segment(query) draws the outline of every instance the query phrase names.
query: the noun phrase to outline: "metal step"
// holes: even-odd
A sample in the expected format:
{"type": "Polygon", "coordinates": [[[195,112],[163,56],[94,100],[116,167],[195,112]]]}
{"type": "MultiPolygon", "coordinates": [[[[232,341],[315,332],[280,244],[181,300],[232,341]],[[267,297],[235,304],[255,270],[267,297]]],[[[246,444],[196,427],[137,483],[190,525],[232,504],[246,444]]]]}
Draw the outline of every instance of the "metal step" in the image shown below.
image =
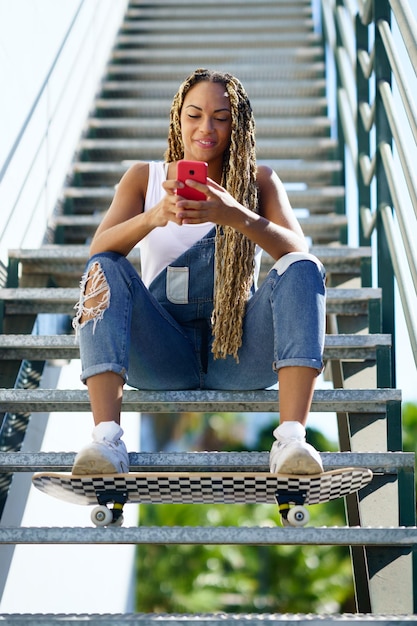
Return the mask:
{"type": "MultiPolygon", "coordinates": [[[[267,412],[276,413],[279,409],[279,394],[276,390],[244,391],[193,390],[181,391],[142,391],[129,389],[124,392],[122,410],[136,412],[159,413],[192,411],[197,412],[267,412]]],[[[90,404],[87,390],[83,389],[66,390],[58,389],[0,389],[0,411],[16,412],[50,412],[54,411],[73,412],[90,412],[90,404]]],[[[343,389],[329,390],[317,389],[314,394],[310,412],[341,412],[385,414],[388,403],[401,403],[401,391],[397,389],[343,389]]]]}
{"type": "MultiPolygon", "coordinates": [[[[19,249],[9,250],[8,279],[8,287],[41,287],[52,283],[59,287],[71,287],[78,284],[89,256],[89,249],[87,245],[57,245],[53,244],[43,246],[37,249],[19,249]]],[[[318,257],[324,265],[328,276],[335,274],[347,278],[360,277],[362,265],[370,260],[370,247],[353,248],[346,246],[312,246],[310,251],[318,257]]],[[[271,257],[264,253],[262,258],[260,282],[275,262],[271,257]]],[[[128,256],[129,259],[140,274],[140,248],[134,248],[128,256]]]]}
{"type": "MultiPolygon", "coordinates": [[[[79,298],[79,290],[75,288],[2,288],[0,292],[0,302],[3,301],[5,314],[10,315],[34,314],[43,313],[59,313],[71,315],[74,313],[74,306],[79,298]]],[[[346,289],[330,288],[327,291],[327,314],[367,315],[369,303],[381,300],[381,288],[346,289]]]]}
{"type": "Polygon", "coordinates": [[[319,34],[312,32],[285,32],[278,34],[266,32],[261,34],[251,32],[245,33],[244,37],[239,33],[229,32],[225,38],[224,33],[214,32],[207,32],[203,29],[199,32],[188,32],[185,38],[183,33],[170,32],[161,34],[145,33],[138,35],[129,35],[121,34],[116,37],[115,44],[117,48],[156,48],[160,50],[166,49],[170,52],[176,48],[183,50],[188,48],[194,50],[198,47],[201,55],[202,49],[219,48],[226,49],[231,47],[234,51],[240,47],[248,55],[250,49],[255,48],[272,53],[281,48],[294,48],[305,45],[314,46],[321,50],[322,39],[319,34]]]}
{"type": "MultiPolygon", "coordinates": [[[[190,6],[189,0],[154,0],[151,5],[144,5],[148,8],[151,7],[161,7],[175,9],[178,7],[186,7],[190,6]]],[[[295,0],[291,2],[288,0],[279,0],[279,6],[285,10],[286,7],[299,8],[305,7],[311,4],[311,0],[295,0]]],[[[194,0],[191,6],[200,7],[215,7],[221,10],[224,4],[221,0],[194,0]]],[[[248,6],[253,6],[253,0],[228,0],[228,6],[244,10],[248,6]]],[[[273,7],[277,0],[259,0],[259,7],[273,7]]],[[[141,7],[145,4],[140,0],[130,0],[129,5],[130,8],[141,7]]]]}
{"type": "MultiPolygon", "coordinates": [[[[69,268],[72,272],[73,265],[83,268],[89,257],[89,245],[60,245],[52,244],[36,248],[28,248],[12,249],[8,250],[9,263],[11,260],[21,263],[22,267],[21,274],[51,271],[52,275],[58,266],[64,271],[69,268]]],[[[313,245],[309,251],[318,257],[329,272],[351,273],[355,271],[360,271],[361,260],[371,258],[371,247],[330,246],[317,246],[313,245]]],[[[138,268],[140,263],[140,248],[134,248],[128,255],[129,260],[138,268]]],[[[263,260],[266,264],[273,263],[272,257],[264,253],[263,260]]]]}
{"type": "MultiPolygon", "coordinates": [[[[145,452],[129,452],[130,472],[137,472],[143,471],[152,472],[197,472],[208,471],[225,472],[229,471],[238,472],[262,472],[269,471],[269,452],[145,452]]],[[[401,469],[408,472],[414,472],[415,457],[414,453],[392,452],[373,452],[360,453],[346,452],[320,452],[325,470],[340,469],[346,467],[365,467],[371,469],[375,476],[380,474],[396,476],[401,469]]],[[[75,452],[3,452],[0,456],[0,473],[9,472],[27,472],[46,471],[65,472],[71,470],[74,462],[75,452]]]]}
{"type": "MultiPolygon", "coordinates": [[[[133,63],[127,64],[109,63],[106,68],[106,77],[111,78],[120,78],[142,80],[150,82],[162,80],[177,80],[177,86],[181,83],[190,71],[190,64],[180,63],[172,63],[168,62],[159,64],[157,73],[154,67],[146,65],[133,63]]],[[[265,81],[278,80],[297,80],[322,78],[325,74],[325,64],[321,61],[310,63],[303,63],[299,62],[295,65],[270,63],[257,67],[256,79],[265,81]]],[[[246,85],[254,76],[253,64],[243,62],[239,64],[230,63],[225,68],[217,67],[233,74],[238,73],[240,80],[246,85]]]]}
{"type": "MultiPolygon", "coordinates": [[[[152,7],[168,7],[175,10],[179,7],[189,7],[190,4],[189,0],[153,0],[152,7]]],[[[311,5],[311,0],[293,0],[292,2],[289,0],[280,0],[279,4],[280,10],[286,10],[290,8],[293,10],[296,8],[302,9],[311,5]]],[[[198,7],[214,7],[221,11],[225,3],[220,0],[194,0],[191,6],[198,7]]],[[[245,10],[247,6],[253,6],[253,0],[228,0],[228,6],[235,8],[233,9],[245,10]]],[[[276,0],[259,0],[259,6],[267,8],[272,7],[277,5],[276,0]]],[[[134,0],[129,3],[130,8],[137,7],[142,7],[144,3],[140,0],[134,0]]],[[[258,0],[255,5],[258,7],[258,0]]]]}
{"type": "Polygon", "coordinates": [[[178,626],[203,624],[207,626],[248,626],[248,622],[254,626],[264,626],[265,623],[280,626],[358,626],[376,623],[380,626],[389,626],[393,624],[417,623],[417,615],[346,614],[325,614],[321,615],[305,614],[270,614],[266,613],[258,614],[235,614],[231,613],[213,614],[147,614],[135,613],[131,614],[26,614],[15,615],[0,614],[0,623],[4,626],[24,626],[28,624],[39,626],[62,626],[62,624],[87,623],[91,626],[112,626],[116,625],[131,626],[178,626]]]}
{"type": "Polygon", "coordinates": [[[412,549],[417,545],[417,527],[378,528],[342,527],[306,527],[302,528],[260,527],[160,527],[142,527],[96,528],[57,527],[53,528],[33,527],[0,527],[0,544],[116,544],[120,545],[131,544],[135,545],[146,544],[168,545],[177,544],[244,545],[318,545],[402,547],[412,549]]]}
{"type": "MultiPolygon", "coordinates": [[[[79,358],[79,347],[74,336],[70,335],[26,335],[2,334],[0,338],[0,360],[11,360],[15,359],[40,360],[69,359],[79,358]]],[[[377,351],[381,347],[391,348],[391,335],[383,334],[374,334],[366,335],[353,334],[349,335],[326,335],[324,351],[324,360],[340,359],[345,360],[375,360],[377,351]]]]}
{"type": "MultiPolygon", "coordinates": [[[[80,153],[89,158],[100,161],[105,160],[125,159],[136,160],[162,160],[167,146],[166,141],[154,138],[144,139],[111,139],[82,139],[79,143],[80,153]]],[[[326,159],[334,156],[337,144],[336,140],[328,137],[314,138],[294,138],[278,139],[261,138],[257,143],[257,150],[260,158],[265,159],[269,157],[276,159],[280,158],[291,159],[299,158],[306,159],[311,158],[316,159],[320,156],[326,159]]]]}
{"type": "MultiPolygon", "coordinates": [[[[171,101],[158,99],[120,98],[108,98],[98,97],[95,101],[94,105],[97,115],[102,115],[108,117],[130,117],[141,118],[145,117],[150,119],[164,117],[168,120],[171,101]]],[[[251,99],[251,103],[256,119],[266,116],[288,117],[321,115],[326,115],[327,109],[327,98],[277,98],[273,99],[259,98],[251,99]]],[[[127,159],[124,155],[121,159],[127,159]]],[[[139,160],[136,154],[135,159],[139,160]]]]}
{"type": "MultiPolygon", "coordinates": [[[[121,98],[128,97],[145,98],[172,99],[178,88],[178,81],[160,81],[112,80],[103,80],[101,87],[101,92],[102,96],[121,98]]],[[[253,98],[274,98],[279,96],[281,98],[287,97],[291,98],[318,97],[322,97],[325,93],[326,85],[324,79],[285,81],[270,82],[267,86],[263,81],[246,81],[246,88],[253,98]]]]}
{"type": "MultiPolygon", "coordinates": [[[[321,188],[316,187],[297,190],[288,189],[288,196],[293,209],[305,208],[314,213],[326,213],[335,211],[336,203],[340,200],[344,198],[345,190],[343,186],[328,186],[321,188]]],[[[81,213],[89,213],[106,210],[112,201],[115,193],[114,187],[77,187],[67,186],[63,192],[64,201],[68,207],[68,212],[81,213]]]]}
{"type": "MultiPolygon", "coordinates": [[[[272,159],[266,160],[258,159],[258,165],[268,165],[273,168],[282,180],[286,183],[296,183],[307,184],[311,187],[333,184],[335,178],[341,171],[341,163],[337,161],[326,161],[284,160],[272,159]]],[[[109,162],[77,161],[72,164],[72,184],[80,184],[80,186],[107,186],[117,184],[122,176],[135,161],[124,160],[123,162],[117,161],[109,162]]],[[[147,123],[153,123],[150,118],[147,123]]]]}
{"type": "MultiPolygon", "coordinates": [[[[298,219],[303,229],[305,235],[310,236],[314,235],[318,237],[326,238],[326,234],[330,236],[338,233],[339,229],[347,225],[347,219],[345,215],[336,214],[321,216],[319,215],[308,217],[299,216],[298,219]]],[[[50,226],[53,228],[59,227],[72,229],[68,236],[69,239],[77,234],[74,229],[80,228],[89,234],[93,234],[105,215],[102,211],[94,215],[59,215],[52,218],[50,226]]]]}
{"type": "MultiPolygon", "coordinates": [[[[142,4],[138,9],[131,3],[126,12],[124,25],[137,20],[149,21],[158,23],[165,19],[172,21],[199,18],[203,20],[221,17],[222,20],[236,20],[236,7],[229,1],[227,5],[219,3],[215,6],[210,3],[181,5],[181,3],[176,3],[175,8],[167,5],[150,7],[142,4]]],[[[269,3],[260,2],[255,4],[243,2],[238,4],[239,12],[239,20],[247,20],[279,17],[283,20],[291,20],[295,22],[302,22],[311,17],[312,9],[311,2],[295,3],[291,5],[286,5],[281,2],[269,3]]]]}
{"type": "MultiPolygon", "coordinates": [[[[145,63],[156,68],[161,63],[172,62],[189,63],[189,69],[187,74],[192,72],[195,68],[201,66],[223,68],[232,63],[239,64],[246,64],[251,61],[256,72],[256,65],[264,66],[273,63],[271,55],[265,48],[251,48],[249,53],[245,48],[203,48],[199,46],[195,49],[184,48],[170,49],[148,48],[140,47],[135,49],[123,48],[115,48],[111,54],[110,62],[131,63],[145,63]]],[[[324,61],[324,52],[321,46],[300,46],[293,49],[289,48],[275,49],[274,61],[286,65],[303,64],[308,60],[313,62],[324,61]]]]}
{"type": "Polygon", "coordinates": [[[242,35],[258,33],[262,38],[267,32],[279,37],[284,33],[293,33],[301,37],[302,32],[311,35],[314,25],[312,18],[292,19],[284,18],[280,12],[266,16],[252,15],[243,20],[241,15],[227,21],[222,10],[215,15],[202,16],[200,12],[193,15],[189,12],[184,20],[174,14],[168,19],[162,19],[162,15],[157,19],[143,20],[145,19],[127,20],[121,25],[118,41],[125,36],[131,36],[149,34],[153,36],[163,34],[181,33],[188,36],[192,32],[196,33],[202,30],[202,21],[204,18],[204,33],[217,34],[221,33],[226,34],[237,32],[242,35]]]}
{"type": "MultiPolygon", "coordinates": [[[[162,118],[147,119],[125,118],[112,118],[104,119],[100,117],[91,117],[88,121],[88,137],[93,138],[134,138],[157,137],[166,140],[168,126],[166,120],[162,118]]],[[[283,137],[306,136],[311,137],[328,136],[330,131],[330,120],[325,117],[314,116],[282,119],[264,117],[257,120],[256,127],[257,138],[264,137],[283,137]]]]}
{"type": "Polygon", "coordinates": [[[179,2],[174,4],[167,3],[151,5],[143,3],[137,6],[133,3],[129,3],[122,26],[138,19],[159,23],[168,22],[171,17],[173,22],[182,21],[186,18],[192,20],[200,17],[205,20],[221,18],[239,21],[247,21],[248,19],[263,20],[269,16],[273,19],[279,17],[283,20],[302,23],[312,15],[311,2],[296,2],[292,5],[280,1],[275,3],[267,2],[259,2],[259,10],[257,2],[255,8],[253,2],[242,2],[237,5],[231,1],[226,4],[209,2],[205,3],[198,2],[190,3],[179,2]]]}

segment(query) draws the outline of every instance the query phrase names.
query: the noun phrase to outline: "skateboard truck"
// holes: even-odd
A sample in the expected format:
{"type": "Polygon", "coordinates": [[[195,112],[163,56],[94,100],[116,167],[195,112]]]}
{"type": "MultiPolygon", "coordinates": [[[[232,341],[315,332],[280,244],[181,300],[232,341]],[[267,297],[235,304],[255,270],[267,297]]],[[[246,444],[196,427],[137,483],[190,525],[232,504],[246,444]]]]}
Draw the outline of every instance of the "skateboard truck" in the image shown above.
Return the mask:
{"type": "Polygon", "coordinates": [[[280,515],[283,526],[289,526],[300,527],[304,526],[309,522],[310,516],[308,510],[304,505],[307,495],[307,491],[296,491],[292,492],[285,489],[278,489],[275,493],[275,498],[277,502],[280,515]]]}
{"type": "Polygon", "coordinates": [[[93,508],[91,515],[92,522],[97,526],[121,526],[124,520],[123,515],[123,507],[128,499],[128,495],[127,491],[104,491],[97,490],[96,494],[99,505],[93,508]],[[113,502],[113,507],[109,509],[108,505],[113,502]]]}

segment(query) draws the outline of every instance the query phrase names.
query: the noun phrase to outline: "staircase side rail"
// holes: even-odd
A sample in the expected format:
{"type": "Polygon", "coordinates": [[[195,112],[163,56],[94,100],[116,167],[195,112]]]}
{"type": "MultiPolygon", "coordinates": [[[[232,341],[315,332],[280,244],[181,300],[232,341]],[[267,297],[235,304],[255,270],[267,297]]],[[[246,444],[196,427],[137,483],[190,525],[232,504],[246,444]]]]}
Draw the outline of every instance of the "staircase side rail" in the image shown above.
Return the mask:
{"type": "Polygon", "coordinates": [[[0,263],[6,265],[8,247],[14,245],[38,247],[44,239],[48,218],[55,205],[63,183],[93,95],[93,89],[102,73],[104,64],[115,33],[115,26],[120,23],[127,0],[109,1],[104,2],[80,0],[61,42],[52,64],[4,162],[0,171],[0,263]],[[25,218],[22,224],[22,214],[25,218]]]}
{"type": "Polygon", "coordinates": [[[337,77],[337,89],[334,97],[340,138],[351,167],[345,167],[349,228],[358,231],[359,245],[372,245],[374,261],[374,283],[383,289],[382,331],[393,336],[392,364],[393,380],[395,385],[395,283],[396,279],[414,361],[417,367],[417,331],[415,317],[417,301],[417,256],[412,234],[417,230],[417,179],[414,166],[417,150],[417,99],[412,85],[417,73],[417,25],[409,0],[322,0],[322,17],[323,33],[328,53],[332,57],[337,77]],[[402,46],[407,54],[401,55],[402,46]]]}

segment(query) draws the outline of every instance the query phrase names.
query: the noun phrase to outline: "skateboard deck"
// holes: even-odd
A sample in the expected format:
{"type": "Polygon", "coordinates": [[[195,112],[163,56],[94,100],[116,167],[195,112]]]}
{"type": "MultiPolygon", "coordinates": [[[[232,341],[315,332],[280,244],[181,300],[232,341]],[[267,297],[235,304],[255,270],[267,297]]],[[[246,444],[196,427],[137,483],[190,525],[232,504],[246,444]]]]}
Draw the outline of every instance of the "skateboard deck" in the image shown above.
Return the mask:
{"type": "Polygon", "coordinates": [[[101,505],[93,510],[92,519],[96,525],[108,525],[119,523],[124,503],[192,503],[196,504],[243,503],[277,503],[284,525],[305,525],[308,515],[304,505],[326,502],[358,491],[372,480],[372,471],[364,468],[344,468],[315,475],[291,475],[264,473],[197,473],[191,472],[135,473],[111,475],[75,475],[43,472],[33,475],[32,481],[35,487],[46,494],[71,503],[83,505],[101,505]],[[114,504],[112,511],[108,509],[107,504],[114,504]]]}

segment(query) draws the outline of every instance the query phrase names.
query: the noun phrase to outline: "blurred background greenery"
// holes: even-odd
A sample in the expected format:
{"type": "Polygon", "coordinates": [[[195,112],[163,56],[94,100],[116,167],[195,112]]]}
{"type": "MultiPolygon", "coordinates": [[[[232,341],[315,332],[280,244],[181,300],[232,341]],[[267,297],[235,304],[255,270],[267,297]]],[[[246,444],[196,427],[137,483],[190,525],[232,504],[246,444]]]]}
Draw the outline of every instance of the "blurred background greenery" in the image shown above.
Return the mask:
{"type": "MultiPolygon", "coordinates": [[[[136,608],[138,612],[162,613],[235,612],[258,613],[267,612],[288,613],[325,613],[356,612],[349,549],[343,546],[285,546],[141,545],[137,547],[136,608]]],[[[269,450],[272,442],[272,431],[278,423],[278,414],[259,414],[259,428],[254,427],[255,415],[185,413],[181,414],[158,414],[145,416],[147,445],[157,450],[232,451],[248,450],[259,451],[269,450]],[[152,444],[148,437],[152,431],[152,444]]],[[[140,524],[146,526],[268,526],[280,524],[277,507],[272,505],[140,505],[140,524]]],[[[311,517],[310,526],[342,526],[346,524],[343,499],[309,507],[311,517]]],[[[405,404],[403,408],[404,424],[404,450],[414,452],[417,435],[417,405],[405,404]]],[[[320,451],[337,451],[337,443],[328,439],[321,431],[308,429],[306,438],[320,451]]]]}

